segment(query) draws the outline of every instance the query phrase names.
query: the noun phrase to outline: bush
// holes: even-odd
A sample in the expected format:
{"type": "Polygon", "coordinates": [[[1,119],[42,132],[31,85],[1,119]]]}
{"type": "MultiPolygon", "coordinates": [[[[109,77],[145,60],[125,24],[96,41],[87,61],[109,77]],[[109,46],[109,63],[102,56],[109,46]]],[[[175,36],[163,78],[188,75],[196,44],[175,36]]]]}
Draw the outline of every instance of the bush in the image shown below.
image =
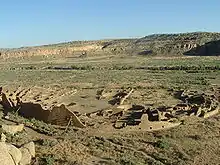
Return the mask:
{"type": "Polygon", "coordinates": [[[46,165],[54,165],[55,159],[53,155],[49,155],[43,158],[43,164],[46,165]]]}
{"type": "Polygon", "coordinates": [[[161,149],[169,149],[170,148],[170,144],[164,139],[161,139],[157,141],[155,145],[157,147],[161,149]]]}

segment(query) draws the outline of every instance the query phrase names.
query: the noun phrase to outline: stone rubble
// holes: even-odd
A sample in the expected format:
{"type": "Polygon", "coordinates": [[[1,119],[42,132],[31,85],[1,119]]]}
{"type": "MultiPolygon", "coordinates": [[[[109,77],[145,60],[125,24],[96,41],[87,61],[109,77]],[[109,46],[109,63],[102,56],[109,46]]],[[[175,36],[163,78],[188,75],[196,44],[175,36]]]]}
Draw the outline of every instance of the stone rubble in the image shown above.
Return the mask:
{"type": "Polygon", "coordinates": [[[0,159],[1,165],[30,165],[31,163],[32,158],[36,157],[35,156],[35,146],[34,142],[30,142],[26,144],[23,145],[19,148],[11,144],[6,143],[6,137],[2,132],[1,136],[0,149],[0,159]]]}

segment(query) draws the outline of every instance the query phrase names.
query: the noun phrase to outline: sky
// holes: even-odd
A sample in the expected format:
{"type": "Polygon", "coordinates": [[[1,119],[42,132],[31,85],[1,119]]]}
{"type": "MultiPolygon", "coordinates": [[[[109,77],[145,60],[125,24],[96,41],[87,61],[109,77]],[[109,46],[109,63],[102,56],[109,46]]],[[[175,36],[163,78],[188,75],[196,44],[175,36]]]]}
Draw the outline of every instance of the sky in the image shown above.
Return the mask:
{"type": "Polygon", "coordinates": [[[182,1],[176,0],[2,0],[0,3],[0,48],[6,48],[41,45],[71,41],[76,40],[90,40],[105,39],[124,38],[143,37],[150,34],[161,33],[171,33],[188,32],[201,31],[218,32],[220,28],[220,23],[219,19],[220,13],[220,0],[186,0],[182,1]]]}

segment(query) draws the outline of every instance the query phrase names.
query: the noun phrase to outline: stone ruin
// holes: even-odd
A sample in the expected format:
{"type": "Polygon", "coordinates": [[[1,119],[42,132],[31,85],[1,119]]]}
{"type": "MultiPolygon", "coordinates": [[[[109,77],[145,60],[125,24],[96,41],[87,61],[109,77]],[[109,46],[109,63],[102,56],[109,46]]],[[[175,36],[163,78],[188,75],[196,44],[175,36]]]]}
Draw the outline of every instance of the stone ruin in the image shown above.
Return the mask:
{"type": "MultiPolygon", "coordinates": [[[[165,106],[154,108],[147,107],[143,105],[133,105],[117,104],[112,108],[96,112],[95,115],[103,116],[113,120],[115,129],[133,130],[137,130],[152,131],[171,128],[180,125],[182,120],[187,117],[192,116],[207,118],[219,114],[219,103],[218,99],[215,95],[201,94],[195,91],[176,91],[173,96],[181,100],[181,102],[173,106],[167,107],[165,106]]],[[[107,93],[109,94],[103,92],[100,98],[112,96],[112,93],[107,93]]],[[[129,96],[132,92],[128,92],[127,95],[125,93],[124,96],[129,96]]],[[[120,102],[120,98],[118,102],[120,102]]],[[[126,97],[121,97],[124,98],[126,97]]]]}
{"type": "Polygon", "coordinates": [[[0,103],[3,106],[5,113],[6,116],[8,112],[12,111],[16,112],[20,115],[27,118],[34,118],[38,120],[44,121],[44,122],[56,125],[65,126],[66,126],[71,122],[73,126],[81,128],[85,128],[85,126],[80,120],[75,113],[67,109],[65,105],[64,104],[58,105],[54,105],[46,109],[46,107],[41,105],[40,103],[35,103],[28,101],[23,101],[19,96],[21,91],[17,93],[12,93],[8,94],[8,92],[4,93],[2,87],[0,89],[1,100],[0,98],[0,103]]]}
{"type": "MultiPolygon", "coordinates": [[[[85,115],[91,118],[87,120],[94,119],[95,116],[102,117],[99,119],[106,119],[113,122],[113,127],[116,129],[131,130],[135,130],[152,131],[171,128],[180,125],[181,123],[186,117],[193,116],[205,118],[210,117],[219,113],[219,94],[210,95],[210,94],[199,93],[196,91],[173,91],[173,96],[181,101],[179,103],[169,107],[168,106],[156,107],[151,107],[144,105],[136,105],[128,104],[127,100],[133,93],[134,89],[129,89],[129,91],[124,90],[115,92],[109,92],[102,90],[97,93],[98,94],[97,99],[109,99],[110,108],[100,110],[90,113],[88,113],[85,115]]],[[[0,91],[1,97],[1,103],[6,111],[14,111],[26,118],[32,118],[56,125],[68,126],[71,121],[73,126],[81,128],[86,128],[85,124],[81,121],[77,115],[77,113],[72,111],[67,108],[69,106],[62,104],[58,104],[60,102],[53,102],[57,104],[50,106],[41,105],[36,99],[36,102],[32,102],[25,100],[23,102],[22,91],[11,94],[8,92],[3,92],[1,87],[0,91]]]]}

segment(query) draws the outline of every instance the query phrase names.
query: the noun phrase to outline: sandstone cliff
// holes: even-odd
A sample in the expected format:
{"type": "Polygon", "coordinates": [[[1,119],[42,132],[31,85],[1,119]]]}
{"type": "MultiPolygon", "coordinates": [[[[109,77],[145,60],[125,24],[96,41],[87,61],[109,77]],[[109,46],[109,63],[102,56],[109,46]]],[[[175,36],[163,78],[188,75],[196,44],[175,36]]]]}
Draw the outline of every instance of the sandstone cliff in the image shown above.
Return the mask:
{"type": "Polygon", "coordinates": [[[151,35],[141,38],[137,39],[125,39],[111,40],[89,41],[77,41],[65,43],[35,47],[30,47],[14,49],[0,49],[0,57],[5,59],[13,57],[25,58],[26,57],[40,56],[51,57],[49,56],[68,57],[78,57],[85,54],[90,56],[103,54],[108,55],[115,55],[119,54],[130,55],[167,55],[171,56],[182,55],[191,50],[204,45],[209,42],[213,41],[220,40],[220,33],[207,33],[199,32],[197,33],[193,33],[171,34],[159,34],[151,35]]]}

